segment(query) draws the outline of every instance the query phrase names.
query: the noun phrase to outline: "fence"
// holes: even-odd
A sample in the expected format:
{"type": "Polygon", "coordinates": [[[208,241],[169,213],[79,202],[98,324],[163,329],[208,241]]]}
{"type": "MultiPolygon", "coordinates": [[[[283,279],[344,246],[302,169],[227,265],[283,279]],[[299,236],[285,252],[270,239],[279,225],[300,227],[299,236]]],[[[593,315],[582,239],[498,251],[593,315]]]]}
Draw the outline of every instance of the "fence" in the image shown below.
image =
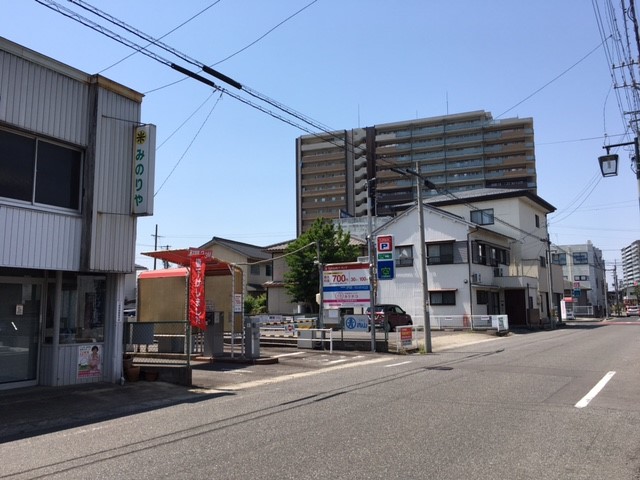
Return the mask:
{"type": "Polygon", "coordinates": [[[185,321],[163,321],[161,322],[128,322],[124,324],[124,333],[123,338],[125,355],[133,359],[133,365],[150,364],[177,365],[187,365],[189,361],[189,354],[202,354],[204,346],[204,334],[200,331],[193,331],[189,337],[189,323],[185,321]],[[191,344],[190,348],[187,348],[189,340],[191,344]]]}
{"type": "Polygon", "coordinates": [[[590,317],[594,316],[594,307],[592,306],[579,306],[575,305],[574,304],[573,309],[574,316],[579,316],[590,317]]]}
{"type": "Polygon", "coordinates": [[[452,329],[482,331],[495,329],[499,331],[508,330],[508,319],[507,315],[446,315],[444,316],[431,316],[430,319],[431,328],[435,330],[443,330],[452,329]]]}

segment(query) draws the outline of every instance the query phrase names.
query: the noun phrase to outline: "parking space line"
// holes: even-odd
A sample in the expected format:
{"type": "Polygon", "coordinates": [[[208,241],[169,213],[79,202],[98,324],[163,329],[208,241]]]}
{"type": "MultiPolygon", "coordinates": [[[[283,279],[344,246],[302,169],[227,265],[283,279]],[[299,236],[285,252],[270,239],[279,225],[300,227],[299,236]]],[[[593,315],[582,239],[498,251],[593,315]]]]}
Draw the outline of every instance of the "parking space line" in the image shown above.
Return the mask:
{"type": "Polygon", "coordinates": [[[608,382],[616,373],[615,371],[610,371],[590,390],[588,394],[583,397],[579,402],[575,404],[575,408],[583,408],[587,406],[597,395],[604,387],[608,382]]]}

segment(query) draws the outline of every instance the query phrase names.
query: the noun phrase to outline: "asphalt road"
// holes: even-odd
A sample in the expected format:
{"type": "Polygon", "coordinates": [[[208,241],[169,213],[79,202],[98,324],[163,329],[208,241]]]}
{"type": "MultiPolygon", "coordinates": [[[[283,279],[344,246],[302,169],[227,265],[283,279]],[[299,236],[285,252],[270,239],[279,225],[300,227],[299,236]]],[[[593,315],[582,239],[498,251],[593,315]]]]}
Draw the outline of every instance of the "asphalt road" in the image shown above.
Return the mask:
{"type": "Polygon", "coordinates": [[[235,379],[202,389],[204,393],[221,392],[205,401],[179,405],[0,445],[2,460],[0,478],[43,478],[52,479],[121,478],[312,479],[316,478],[455,479],[640,479],[640,370],[640,323],[627,325],[582,326],[514,335],[431,355],[398,356],[370,354],[341,357],[291,355],[280,360],[291,369],[280,376],[251,374],[251,369],[222,372],[235,379]]]}

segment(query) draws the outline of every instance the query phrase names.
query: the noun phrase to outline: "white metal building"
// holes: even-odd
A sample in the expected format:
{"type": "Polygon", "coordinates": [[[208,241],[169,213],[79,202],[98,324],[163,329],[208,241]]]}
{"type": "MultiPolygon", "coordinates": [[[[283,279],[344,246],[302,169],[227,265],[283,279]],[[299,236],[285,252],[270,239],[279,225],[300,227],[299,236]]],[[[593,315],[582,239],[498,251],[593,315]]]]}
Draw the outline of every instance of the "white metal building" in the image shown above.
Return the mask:
{"type": "Polygon", "coordinates": [[[53,386],[98,381],[119,381],[122,368],[122,318],[125,274],[134,271],[136,216],[152,214],[155,129],[152,125],[140,126],[142,95],[99,75],[89,75],[0,37],[0,354],[0,389],[39,384],[53,386]]]}

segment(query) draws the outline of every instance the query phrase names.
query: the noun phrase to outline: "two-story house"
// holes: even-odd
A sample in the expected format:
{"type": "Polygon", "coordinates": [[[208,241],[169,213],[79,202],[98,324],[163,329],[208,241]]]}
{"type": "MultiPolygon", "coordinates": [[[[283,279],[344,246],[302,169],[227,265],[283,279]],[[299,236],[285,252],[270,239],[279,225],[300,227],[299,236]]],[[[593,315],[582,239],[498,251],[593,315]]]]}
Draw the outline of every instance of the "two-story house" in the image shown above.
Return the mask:
{"type": "Polygon", "coordinates": [[[556,316],[563,293],[562,271],[550,263],[550,245],[547,224],[547,215],[555,211],[553,206],[529,190],[509,189],[479,189],[465,192],[458,192],[454,195],[440,195],[430,198],[427,203],[457,215],[486,229],[511,237],[509,265],[496,270],[492,283],[504,291],[504,311],[509,317],[509,324],[515,326],[540,326],[556,316]]]}
{"type": "MultiPolygon", "coordinates": [[[[486,229],[462,217],[426,204],[423,208],[425,230],[424,237],[426,245],[426,266],[429,312],[432,317],[455,316],[470,318],[475,315],[505,314],[504,292],[494,281],[495,277],[501,275],[502,270],[508,270],[511,262],[510,247],[514,238],[486,229]]],[[[377,279],[377,303],[399,305],[411,315],[415,324],[419,325],[424,322],[420,242],[419,221],[419,207],[413,206],[373,232],[374,236],[389,235],[393,238],[395,269],[393,279],[377,279]]]]}
{"type": "Polygon", "coordinates": [[[211,250],[213,256],[225,262],[238,266],[243,272],[242,278],[245,279],[243,286],[243,296],[257,296],[267,293],[264,284],[273,278],[271,255],[265,252],[262,247],[236,241],[219,237],[212,237],[212,239],[199,247],[200,249],[211,250]]]}

